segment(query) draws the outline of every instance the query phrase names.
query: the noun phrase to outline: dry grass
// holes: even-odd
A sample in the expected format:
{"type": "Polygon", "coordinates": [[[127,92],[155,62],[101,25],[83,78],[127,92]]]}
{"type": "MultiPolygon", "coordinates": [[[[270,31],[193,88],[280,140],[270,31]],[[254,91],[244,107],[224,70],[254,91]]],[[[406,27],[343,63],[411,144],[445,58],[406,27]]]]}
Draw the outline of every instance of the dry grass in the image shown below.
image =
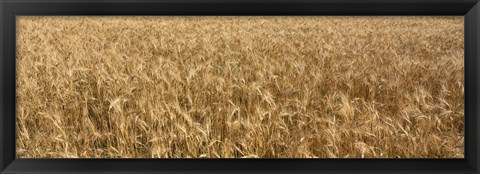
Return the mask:
{"type": "Polygon", "coordinates": [[[463,17],[17,17],[17,155],[21,158],[181,158],[189,157],[226,158],[248,157],[279,158],[463,158],[464,117],[463,17]]]}

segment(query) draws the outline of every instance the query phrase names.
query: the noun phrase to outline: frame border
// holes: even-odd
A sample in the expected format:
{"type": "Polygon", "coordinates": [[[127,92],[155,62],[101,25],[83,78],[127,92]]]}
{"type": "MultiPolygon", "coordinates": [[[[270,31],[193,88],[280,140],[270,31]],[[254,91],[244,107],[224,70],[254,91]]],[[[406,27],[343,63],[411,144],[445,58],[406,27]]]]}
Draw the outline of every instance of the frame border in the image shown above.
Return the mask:
{"type": "Polygon", "coordinates": [[[446,173],[479,174],[480,162],[479,126],[478,111],[480,96],[478,92],[480,77],[478,67],[480,67],[480,5],[479,0],[297,0],[166,0],[29,0],[0,0],[0,144],[0,173],[160,173],[280,173],[397,173],[446,173]],[[465,70],[465,159],[15,159],[15,125],[16,87],[15,76],[16,16],[27,16],[34,15],[79,15],[83,16],[104,15],[455,15],[464,16],[465,70]]]}

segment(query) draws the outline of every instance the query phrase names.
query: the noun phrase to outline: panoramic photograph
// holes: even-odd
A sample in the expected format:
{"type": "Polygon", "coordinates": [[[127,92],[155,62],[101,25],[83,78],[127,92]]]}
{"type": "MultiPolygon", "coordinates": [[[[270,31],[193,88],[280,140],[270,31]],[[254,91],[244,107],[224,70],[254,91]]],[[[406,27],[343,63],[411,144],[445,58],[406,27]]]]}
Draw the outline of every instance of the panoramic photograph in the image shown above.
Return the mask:
{"type": "Polygon", "coordinates": [[[16,158],[464,158],[464,16],[16,16],[16,158]]]}

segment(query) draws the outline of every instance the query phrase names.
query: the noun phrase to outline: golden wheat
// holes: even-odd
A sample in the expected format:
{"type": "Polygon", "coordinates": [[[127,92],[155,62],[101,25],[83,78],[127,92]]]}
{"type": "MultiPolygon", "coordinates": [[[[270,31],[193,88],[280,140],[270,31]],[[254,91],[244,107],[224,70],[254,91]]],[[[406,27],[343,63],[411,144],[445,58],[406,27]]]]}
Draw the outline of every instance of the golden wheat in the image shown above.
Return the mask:
{"type": "Polygon", "coordinates": [[[179,17],[25,17],[17,17],[17,157],[25,158],[254,158],[463,158],[464,117],[463,17],[179,17]]]}

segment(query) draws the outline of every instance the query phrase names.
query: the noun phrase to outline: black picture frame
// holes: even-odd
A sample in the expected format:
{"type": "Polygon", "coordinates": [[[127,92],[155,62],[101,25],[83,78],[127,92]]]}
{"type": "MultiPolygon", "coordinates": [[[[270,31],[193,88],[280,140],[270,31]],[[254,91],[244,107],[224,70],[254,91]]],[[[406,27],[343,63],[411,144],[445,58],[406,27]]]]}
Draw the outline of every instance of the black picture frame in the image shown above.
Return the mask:
{"type": "Polygon", "coordinates": [[[0,69],[0,173],[183,173],[341,173],[447,173],[478,174],[480,165],[479,122],[478,116],[479,96],[479,89],[480,27],[480,5],[477,0],[61,0],[0,0],[0,39],[0,69]],[[189,15],[280,15],[284,16],[297,15],[453,15],[464,16],[465,32],[465,52],[464,57],[465,83],[465,159],[459,159],[15,159],[15,126],[16,86],[15,70],[16,16],[44,16],[46,15],[189,15]]]}

